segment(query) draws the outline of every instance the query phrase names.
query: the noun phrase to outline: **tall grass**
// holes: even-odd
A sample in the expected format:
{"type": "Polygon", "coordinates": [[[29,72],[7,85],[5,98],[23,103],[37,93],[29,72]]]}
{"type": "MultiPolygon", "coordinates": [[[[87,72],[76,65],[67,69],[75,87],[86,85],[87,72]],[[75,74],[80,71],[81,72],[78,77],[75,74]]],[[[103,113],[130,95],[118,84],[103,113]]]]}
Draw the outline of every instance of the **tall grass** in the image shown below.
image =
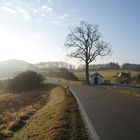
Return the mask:
{"type": "Polygon", "coordinates": [[[34,140],[82,140],[87,140],[87,136],[86,129],[85,129],[81,118],[80,115],[77,104],[74,98],[71,94],[69,95],[67,95],[64,89],[60,87],[57,87],[50,91],[49,101],[47,105],[36,113],[30,120],[27,124],[22,130],[17,133],[14,139],[17,140],[27,140],[27,139],[34,140]]]}

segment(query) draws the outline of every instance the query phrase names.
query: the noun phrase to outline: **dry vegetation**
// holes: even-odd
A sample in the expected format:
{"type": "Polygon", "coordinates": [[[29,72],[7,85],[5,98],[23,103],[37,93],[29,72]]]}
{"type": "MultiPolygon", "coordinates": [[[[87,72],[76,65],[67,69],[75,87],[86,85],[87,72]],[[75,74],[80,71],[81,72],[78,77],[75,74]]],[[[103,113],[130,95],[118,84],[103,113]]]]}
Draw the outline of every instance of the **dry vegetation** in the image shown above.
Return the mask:
{"type": "Polygon", "coordinates": [[[122,93],[130,95],[137,97],[140,97],[140,91],[136,91],[125,88],[123,89],[118,89],[116,90],[120,93],[122,93]]]}
{"type": "Polygon", "coordinates": [[[27,139],[34,140],[87,140],[87,134],[79,112],[77,104],[74,98],[71,94],[67,95],[64,89],[60,87],[55,87],[57,88],[52,89],[50,93],[49,100],[48,104],[37,112],[36,114],[32,116],[23,129],[16,134],[14,138],[14,140],[29,140],[27,139]]]}
{"type": "Polygon", "coordinates": [[[9,93],[2,91],[0,91],[0,139],[4,139],[13,135],[13,132],[15,132],[19,129],[25,124],[26,120],[30,118],[35,112],[47,103],[48,95],[48,94],[46,91],[42,90],[35,90],[37,91],[32,91],[24,93],[17,94],[13,93],[9,93]]]}
{"type": "Polygon", "coordinates": [[[15,140],[60,140],[64,139],[71,140],[87,140],[87,133],[81,118],[78,108],[77,104],[74,98],[71,94],[67,95],[64,89],[60,87],[56,87],[56,85],[50,85],[44,90],[39,90],[17,94],[4,92],[2,90],[0,93],[0,140],[6,140],[4,139],[15,140]]]}
{"type": "Polygon", "coordinates": [[[115,93],[119,93],[128,95],[136,97],[140,97],[140,91],[138,91],[130,89],[123,87],[125,88],[121,88],[107,87],[103,87],[109,90],[118,91],[116,92],[112,92],[115,93]]]}

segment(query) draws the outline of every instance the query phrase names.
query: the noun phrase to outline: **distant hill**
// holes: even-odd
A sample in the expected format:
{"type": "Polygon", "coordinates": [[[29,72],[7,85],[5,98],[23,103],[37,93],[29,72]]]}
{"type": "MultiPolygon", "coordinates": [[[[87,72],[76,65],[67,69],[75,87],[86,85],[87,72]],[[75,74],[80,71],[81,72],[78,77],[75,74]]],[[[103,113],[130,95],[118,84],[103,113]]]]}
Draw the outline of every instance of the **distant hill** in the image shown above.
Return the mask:
{"type": "Polygon", "coordinates": [[[75,68],[75,66],[66,62],[60,61],[54,61],[50,62],[41,62],[36,64],[37,67],[41,69],[45,69],[43,68],[49,69],[53,69],[66,68],[70,70],[76,69],[75,68]]]}
{"type": "Polygon", "coordinates": [[[29,70],[36,71],[38,71],[38,68],[34,65],[24,61],[20,60],[7,60],[5,61],[0,61],[0,79],[4,79],[12,77],[21,72],[29,70]]]}

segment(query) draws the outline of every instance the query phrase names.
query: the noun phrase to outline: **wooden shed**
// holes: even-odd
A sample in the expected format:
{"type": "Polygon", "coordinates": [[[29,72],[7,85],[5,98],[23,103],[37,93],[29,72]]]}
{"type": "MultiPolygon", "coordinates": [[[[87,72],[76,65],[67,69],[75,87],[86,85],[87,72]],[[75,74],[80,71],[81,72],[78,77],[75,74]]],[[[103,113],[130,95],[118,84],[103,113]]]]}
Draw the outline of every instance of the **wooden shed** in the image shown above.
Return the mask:
{"type": "Polygon", "coordinates": [[[89,80],[91,85],[99,85],[103,84],[104,80],[103,81],[103,76],[97,72],[95,73],[93,73],[93,74],[89,76],[89,80]]]}

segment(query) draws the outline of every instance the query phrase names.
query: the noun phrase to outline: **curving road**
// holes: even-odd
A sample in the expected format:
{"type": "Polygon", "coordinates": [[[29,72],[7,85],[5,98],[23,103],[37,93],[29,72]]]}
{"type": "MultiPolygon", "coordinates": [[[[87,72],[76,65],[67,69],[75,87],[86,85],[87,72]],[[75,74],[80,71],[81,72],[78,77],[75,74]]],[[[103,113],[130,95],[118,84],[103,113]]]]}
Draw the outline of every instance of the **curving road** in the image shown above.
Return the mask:
{"type": "Polygon", "coordinates": [[[97,134],[101,140],[140,140],[140,98],[137,98],[117,93],[113,93],[117,91],[113,91],[100,88],[83,85],[77,84],[73,84],[69,86],[75,93],[79,99],[85,110],[97,133],[97,134]]]}

